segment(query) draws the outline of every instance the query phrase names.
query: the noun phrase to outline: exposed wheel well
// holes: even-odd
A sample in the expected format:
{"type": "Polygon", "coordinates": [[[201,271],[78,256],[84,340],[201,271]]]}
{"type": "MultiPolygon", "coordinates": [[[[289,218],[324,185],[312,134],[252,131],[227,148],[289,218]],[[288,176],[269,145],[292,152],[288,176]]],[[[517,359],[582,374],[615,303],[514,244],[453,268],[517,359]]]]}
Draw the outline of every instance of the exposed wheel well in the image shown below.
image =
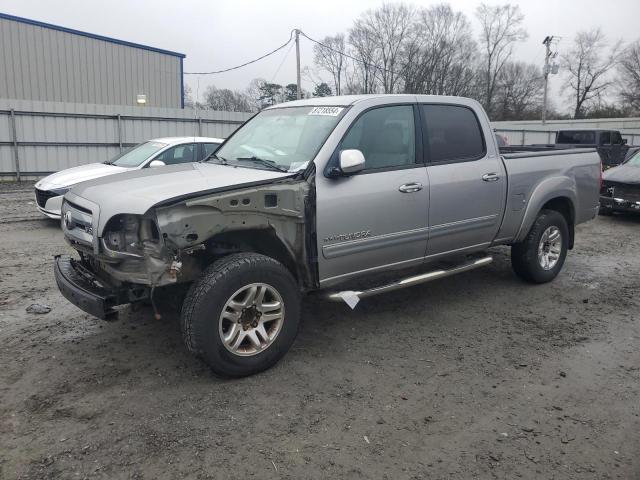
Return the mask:
{"type": "Polygon", "coordinates": [[[266,229],[245,230],[228,232],[222,233],[213,237],[207,241],[207,249],[214,255],[214,259],[227,254],[239,252],[252,252],[261,254],[267,256],[276,260],[286,267],[299,283],[304,277],[295,259],[293,252],[278,238],[273,229],[264,228],[266,229]]]}
{"type": "Polygon", "coordinates": [[[562,214],[567,222],[569,229],[569,249],[572,249],[574,245],[574,236],[575,214],[575,209],[571,200],[566,197],[558,197],[550,200],[542,206],[542,210],[553,210],[562,214]]]}

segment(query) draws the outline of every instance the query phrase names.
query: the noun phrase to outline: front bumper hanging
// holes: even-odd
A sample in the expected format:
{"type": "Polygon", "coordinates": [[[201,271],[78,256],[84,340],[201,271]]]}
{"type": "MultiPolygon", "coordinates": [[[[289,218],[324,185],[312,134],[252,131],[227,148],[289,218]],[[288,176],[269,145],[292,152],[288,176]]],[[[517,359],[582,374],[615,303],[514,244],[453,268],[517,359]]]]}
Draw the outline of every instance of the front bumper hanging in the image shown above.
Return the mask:
{"type": "Polygon", "coordinates": [[[78,261],[67,255],[56,255],[55,260],[54,275],[59,289],[63,296],[73,304],[82,310],[96,317],[103,319],[113,319],[117,314],[116,306],[142,300],[149,298],[149,288],[115,288],[107,285],[103,282],[92,272],[86,268],[78,261]]]}

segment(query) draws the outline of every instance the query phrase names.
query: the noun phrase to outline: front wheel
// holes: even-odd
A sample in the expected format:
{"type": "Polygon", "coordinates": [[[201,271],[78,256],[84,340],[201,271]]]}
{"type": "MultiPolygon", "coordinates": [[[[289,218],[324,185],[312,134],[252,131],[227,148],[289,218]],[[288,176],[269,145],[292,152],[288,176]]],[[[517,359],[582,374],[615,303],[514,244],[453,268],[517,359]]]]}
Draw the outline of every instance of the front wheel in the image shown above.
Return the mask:
{"type": "Polygon", "coordinates": [[[297,283],[291,274],[283,265],[271,258],[256,253],[241,253],[227,256],[213,263],[192,286],[183,305],[181,319],[183,333],[186,345],[193,352],[202,357],[216,374],[225,377],[238,377],[250,375],[269,368],[285,355],[295,340],[300,318],[300,294],[297,283]]]}
{"type": "Polygon", "coordinates": [[[522,242],[513,245],[511,251],[512,268],[517,275],[524,280],[533,283],[544,283],[553,280],[561,270],[567,254],[569,241],[569,231],[565,217],[557,211],[549,210],[543,210],[536,219],[527,236],[522,242]]]}

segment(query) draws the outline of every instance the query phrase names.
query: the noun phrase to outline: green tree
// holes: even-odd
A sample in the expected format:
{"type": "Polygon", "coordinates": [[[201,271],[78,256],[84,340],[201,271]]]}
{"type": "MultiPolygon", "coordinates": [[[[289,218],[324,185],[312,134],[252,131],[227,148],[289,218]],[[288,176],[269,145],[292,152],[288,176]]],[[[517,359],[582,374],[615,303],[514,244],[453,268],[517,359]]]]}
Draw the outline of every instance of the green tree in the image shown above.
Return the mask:
{"type": "Polygon", "coordinates": [[[260,103],[264,106],[270,106],[275,104],[280,103],[282,96],[282,85],[276,84],[274,83],[264,82],[259,88],[260,95],[259,98],[260,103]]]}
{"type": "Polygon", "coordinates": [[[318,85],[316,85],[312,95],[315,97],[321,97],[332,96],[332,92],[331,89],[327,83],[323,82],[318,85]]]}
{"type": "Polygon", "coordinates": [[[284,96],[284,101],[292,101],[297,99],[297,84],[292,83],[285,85],[284,96]]]}

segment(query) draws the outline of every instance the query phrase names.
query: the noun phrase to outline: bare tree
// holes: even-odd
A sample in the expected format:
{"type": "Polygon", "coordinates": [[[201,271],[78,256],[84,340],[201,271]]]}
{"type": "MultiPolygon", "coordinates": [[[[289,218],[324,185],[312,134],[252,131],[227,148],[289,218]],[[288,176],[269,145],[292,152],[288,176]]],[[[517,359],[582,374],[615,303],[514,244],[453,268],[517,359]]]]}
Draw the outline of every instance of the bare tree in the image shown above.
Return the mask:
{"type": "Polygon", "coordinates": [[[483,3],[476,9],[476,16],[480,23],[481,29],[481,47],[484,52],[484,65],[482,69],[484,93],[482,101],[487,112],[491,113],[493,109],[493,102],[499,75],[512,54],[514,44],[527,38],[527,34],[522,25],[524,18],[518,6],[509,4],[498,6],[491,6],[483,3]]]}
{"type": "Polygon", "coordinates": [[[591,101],[600,97],[612,83],[607,77],[607,73],[619,62],[621,50],[621,41],[616,42],[607,52],[607,44],[605,36],[600,29],[580,32],[576,35],[571,49],[561,57],[563,66],[567,69],[569,76],[566,85],[573,90],[574,102],[574,118],[581,118],[584,113],[584,109],[591,101]]]}
{"type": "Polygon", "coordinates": [[[209,85],[204,92],[204,102],[203,107],[212,110],[238,112],[248,112],[252,111],[249,99],[245,93],[228,89],[218,89],[213,85],[209,85]]]}
{"type": "Polygon", "coordinates": [[[640,113],[640,40],[637,40],[626,48],[622,55],[619,66],[620,88],[619,94],[622,101],[635,113],[640,113]]]}
{"type": "Polygon", "coordinates": [[[335,95],[341,95],[342,83],[346,65],[345,58],[346,49],[345,42],[345,34],[338,34],[334,36],[327,36],[321,41],[322,45],[318,44],[314,45],[314,62],[316,66],[326,71],[332,76],[335,95]]]}
{"type": "Polygon", "coordinates": [[[543,87],[543,78],[541,70],[537,65],[520,62],[508,62],[503,66],[498,82],[493,120],[521,120],[529,118],[537,118],[537,113],[539,109],[543,87]]]}
{"type": "Polygon", "coordinates": [[[474,70],[477,47],[473,39],[470,24],[462,12],[454,12],[448,4],[440,4],[435,6],[419,10],[404,47],[404,90],[408,93],[419,93],[459,95],[470,94],[475,74],[474,70]]]}
{"type": "Polygon", "coordinates": [[[373,33],[364,24],[356,24],[349,30],[349,43],[350,47],[349,54],[355,59],[353,63],[353,69],[354,75],[358,80],[347,80],[348,86],[359,86],[359,93],[363,93],[367,94],[376,92],[378,84],[378,70],[376,66],[378,62],[378,50],[373,40],[373,33]]]}
{"type": "Polygon", "coordinates": [[[412,19],[415,11],[414,7],[401,3],[395,4],[384,4],[377,9],[365,12],[356,22],[352,31],[363,32],[363,40],[371,42],[374,51],[382,88],[384,93],[395,93],[402,79],[399,73],[401,66],[403,45],[407,38],[408,32],[412,24],[412,19]]]}

